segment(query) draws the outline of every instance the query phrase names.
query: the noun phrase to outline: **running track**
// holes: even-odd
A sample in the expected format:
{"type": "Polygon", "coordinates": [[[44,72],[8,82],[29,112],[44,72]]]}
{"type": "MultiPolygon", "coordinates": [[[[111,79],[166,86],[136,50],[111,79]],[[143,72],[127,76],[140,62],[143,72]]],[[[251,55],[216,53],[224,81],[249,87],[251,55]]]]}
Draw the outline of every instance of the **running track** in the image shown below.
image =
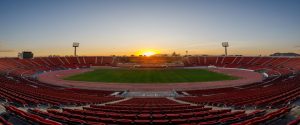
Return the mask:
{"type": "Polygon", "coordinates": [[[240,79],[236,80],[217,81],[213,82],[184,83],[152,84],[140,84],[134,83],[136,84],[124,83],[110,83],[96,82],[92,82],[72,81],[62,80],[63,77],[65,77],[76,74],[81,73],[87,72],[92,70],[94,69],[80,69],[64,70],[48,72],[39,75],[38,78],[39,81],[49,84],[60,86],[72,88],[92,89],[103,90],[108,90],[121,91],[125,90],[136,91],[161,91],[184,90],[193,90],[218,88],[240,86],[250,84],[257,82],[259,82],[263,80],[263,76],[260,74],[255,72],[244,70],[234,69],[218,68],[216,69],[209,69],[212,71],[228,74],[234,76],[240,77],[240,79]]]}

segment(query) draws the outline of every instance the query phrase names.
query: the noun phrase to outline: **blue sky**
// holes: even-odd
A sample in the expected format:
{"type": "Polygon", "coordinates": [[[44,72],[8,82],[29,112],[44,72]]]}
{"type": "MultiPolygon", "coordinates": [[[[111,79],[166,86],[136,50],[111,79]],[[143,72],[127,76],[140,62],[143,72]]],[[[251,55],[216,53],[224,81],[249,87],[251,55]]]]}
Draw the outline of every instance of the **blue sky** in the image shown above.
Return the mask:
{"type": "Polygon", "coordinates": [[[0,56],[15,56],[19,51],[26,50],[31,50],[38,56],[46,56],[51,54],[60,55],[69,55],[73,54],[72,42],[77,41],[81,43],[78,51],[79,55],[129,55],[145,50],[157,50],[161,53],[170,53],[174,51],[184,54],[187,49],[190,54],[204,54],[219,55],[223,54],[223,49],[220,42],[227,41],[230,43],[229,54],[256,55],[267,55],[276,52],[300,52],[300,0],[198,0],[93,0],[0,0],[0,56]]]}

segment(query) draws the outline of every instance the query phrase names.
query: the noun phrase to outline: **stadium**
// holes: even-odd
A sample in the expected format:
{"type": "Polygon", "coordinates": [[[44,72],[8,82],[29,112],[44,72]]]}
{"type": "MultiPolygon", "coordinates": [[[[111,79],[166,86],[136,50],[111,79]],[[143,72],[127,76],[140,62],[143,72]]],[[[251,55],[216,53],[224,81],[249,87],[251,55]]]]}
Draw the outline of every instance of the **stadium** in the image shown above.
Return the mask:
{"type": "Polygon", "coordinates": [[[203,1],[125,1],[54,1],[0,1],[0,125],[300,125],[300,76],[299,33],[299,2],[295,1],[284,2],[262,1],[253,1],[245,3],[232,0],[215,2],[203,1]]]}
{"type": "MultiPolygon", "coordinates": [[[[294,108],[293,104],[299,97],[300,93],[299,78],[297,74],[300,69],[300,57],[255,57],[233,56],[199,56],[177,57],[119,57],[99,56],[95,57],[75,56],[73,57],[36,57],[32,59],[1,58],[1,71],[5,73],[1,77],[1,98],[7,113],[1,117],[25,124],[111,124],[203,124],[207,125],[218,124],[261,124],[281,122],[289,113],[294,108]],[[106,75],[91,82],[93,75],[100,76],[105,73],[106,75]],[[209,74],[209,78],[204,74],[209,74]],[[181,75],[188,73],[187,76],[181,75]],[[152,75],[160,73],[160,75],[152,75]]],[[[12,124],[7,121],[2,118],[3,124],[12,124]]]]}

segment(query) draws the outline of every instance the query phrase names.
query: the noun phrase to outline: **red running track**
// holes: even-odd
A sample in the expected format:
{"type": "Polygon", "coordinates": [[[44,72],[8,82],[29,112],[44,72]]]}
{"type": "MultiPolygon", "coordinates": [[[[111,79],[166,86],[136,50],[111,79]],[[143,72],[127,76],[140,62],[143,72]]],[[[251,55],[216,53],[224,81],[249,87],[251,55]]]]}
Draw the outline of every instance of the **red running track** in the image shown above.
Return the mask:
{"type": "Polygon", "coordinates": [[[132,84],[128,83],[113,83],[95,82],[73,81],[64,80],[61,78],[80,73],[88,72],[94,69],[82,69],[64,70],[48,72],[39,75],[38,80],[45,83],[60,86],[74,88],[90,89],[105,90],[124,91],[122,90],[139,91],[160,91],[183,90],[191,90],[208,89],[217,88],[232,87],[250,84],[257,82],[263,81],[263,76],[258,73],[246,70],[235,69],[219,68],[215,69],[210,69],[211,71],[218,72],[234,76],[240,77],[240,79],[236,80],[215,81],[213,82],[204,82],[182,83],[172,83],[156,84],[152,84],[146,83],[140,84],[136,83],[132,84]]]}

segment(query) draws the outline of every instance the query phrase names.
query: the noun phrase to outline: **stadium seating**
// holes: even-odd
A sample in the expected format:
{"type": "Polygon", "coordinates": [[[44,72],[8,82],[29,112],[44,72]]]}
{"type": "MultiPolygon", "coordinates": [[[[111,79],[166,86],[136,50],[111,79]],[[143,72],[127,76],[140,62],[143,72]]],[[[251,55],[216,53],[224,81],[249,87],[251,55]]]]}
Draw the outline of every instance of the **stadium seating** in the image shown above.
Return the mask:
{"type": "Polygon", "coordinates": [[[212,65],[220,67],[238,68],[242,68],[256,70],[267,70],[271,71],[269,75],[278,75],[278,73],[272,73],[277,71],[281,73],[281,75],[288,75],[293,73],[293,71],[299,71],[299,58],[287,57],[237,57],[229,57],[231,56],[225,57],[204,56],[196,56],[192,57],[188,57],[187,61],[184,61],[185,65],[188,66],[207,66],[212,65]]]}
{"type": "Polygon", "coordinates": [[[103,106],[98,106],[94,105],[90,107],[84,107],[82,111],[82,109],[63,109],[63,111],[53,110],[47,110],[47,112],[42,111],[37,109],[30,109],[29,112],[47,118],[64,123],[66,122],[71,123],[78,123],[85,124],[97,122],[109,124],[182,124],[186,123],[193,124],[201,124],[213,122],[216,123],[235,123],[240,121],[245,120],[264,115],[265,111],[257,110],[251,113],[247,114],[243,110],[237,111],[232,111],[229,109],[220,109],[218,110],[201,106],[193,106],[182,104],[169,100],[165,98],[154,98],[146,99],[135,98],[120,103],[107,105],[103,106]],[[148,100],[145,102],[142,100],[148,100]]]}
{"type": "Polygon", "coordinates": [[[285,108],[282,108],[278,110],[267,114],[263,116],[253,118],[239,123],[233,124],[234,125],[249,125],[264,124],[269,124],[272,120],[279,119],[286,115],[290,110],[291,109],[287,107],[283,107],[285,108]]]}
{"type": "Polygon", "coordinates": [[[300,115],[298,118],[288,123],[288,125],[296,125],[300,124],[300,115]]]}
{"type": "MultiPolygon", "coordinates": [[[[20,74],[24,73],[29,74],[33,74],[38,71],[42,71],[62,69],[69,68],[76,68],[94,66],[112,66],[116,64],[121,61],[125,62],[132,59],[120,59],[116,57],[107,57],[101,56],[99,57],[39,57],[32,59],[3,58],[0,59],[0,70],[2,71],[9,72],[13,74],[20,74]]],[[[183,62],[187,66],[206,66],[213,65],[222,67],[237,68],[243,68],[255,70],[268,70],[272,73],[277,71],[281,73],[281,75],[290,74],[296,72],[300,70],[299,64],[300,60],[299,58],[285,57],[232,57],[202,56],[197,56],[193,57],[189,57],[183,62]]],[[[135,57],[127,57],[129,58],[137,58],[135,57]]],[[[132,60],[138,60],[134,59],[132,60]]]]}
{"type": "MultiPolygon", "coordinates": [[[[179,102],[164,98],[134,98],[122,100],[123,97],[110,96],[115,91],[92,90],[73,88],[67,88],[55,86],[40,82],[30,77],[24,76],[30,76],[43,71],[58,70],[73,68],[83,68],[93,66],[116,66],[117,63],[128,63],[129,61],[140,62],[149,61],[149,58],[96,56],[98,57],[39,57],[32,59],[4,58],[0,58],[0,70],[3,74],[0,77],[0,100],[4,101],[7,115],[21,120],[29,124],[57,125],[64,124],[150,124],[197,124],[201,125],[224,124],[242,125],[251,124],[269,124],[284,117],[290,111],[291,103],[300,98],[300,76],[296,74],[300,72],[300,58],[290,57],[254,57],[232,56],[191,56],[182,58],[185,66],[212,66],[234,68],[242,68],[266,72],[270,77],[262,82],[236,87],[199,90],[189,90],[176,92],[184,96],[173,98],[179,102]],[[232,109],[217,109],[206,106],[229,107],[232,109]],[[76,109],[66,108],[69,106],[81,107],[76,109]],[[47,107],[52,109],[45,110],[38,107],[47,107]],[[178,103],[181,101],[188,102],[189,104],[178,103]],[[251,111],[246,111],[248,108],[257,110],[251,111]],[[116,101],[118,103],[109,103],[116,101]]],[[[171,58],[161,58],[155,57],[154,63],[167,60],[171,60],[171,58]]],[[[0,116],[0,124],[11,125],[6,119],[0,116]]],[[[293,125],[299,124],[299,117],[288,124],[293,125]]]]}
{"type": "Polygon", "coordinates": [[[48,104],[55,105],[79,105],[108,102],[116,100],[121,99],[121,98],[109,96],[105,97],[110,93],[113,93],[109,91],[91,90],[78,90],[75,94],[74,91],[78,89],[56,89],[52,88],[33,85],[27,81],[23,81],[16,83],[16,81],[9,79],[5,77],[0,77],[1,84],[0,93],[0,97],[5,98],[7,101],[15,103],[23,106],[32,105],[43,105],[41,104],[48,105],[48,104]]]}
{"type": "Polygon", "coordinates": [[[96,63],[96,57],[84,57],[87,65],[89,65],[94,66],[96,63]]]}
{"type": "Polygon", "coordinates": [[[9,122],[2,117],[0,115],[0,125],[13,125],[13,124],[9,122]]]}
{"type": "Polygon", "coordinates": [[[190,112],[182,113],[170,113],[172,114],[164,113],[159,114],[155,113],[128,113],[108,111],[104,111],[72,109],[63,109],[63,111],[53,110],[48,110],[47,112],[36,109],[30,109],[29,112],[58,122],[65,123],[76,123],[85,124],[94,123],[99,122],[97,123],[116,124],[213,124],[211,123],[218,124],[232,124],[239,125],[250,124],[267,123],[271,122],[275,119],[279,119],[289,112],[290,108],[285,107],[265,115],[265,110],[257,110],[247,114],[243,111],[233,111],[225,109],[221,110],[213,110],[210,108],[204,108],[196,110],[190,110],[190,112]]]}
{"type": "Polygon", "coordinates": [[[283,82],[282,79],[281,79],[274,81],[272,86],[266,87],[260,87],[245,89],[235,89],[235,91],[231,91],[235,88],[228,88],[212,90],[195,90],[190,92],[188,91],[185,92],[195,95],[199,95],[196,97],[181,97],[177,98],[177,99],[194,103],[200,104],[219,105],[234,106],[238,107],[253,106],[257,107],[266,106],[272,107],[283,106],[290,103],[291,102],[296,100],[300,95],[300,85],[298,81],[300,80],[300,77],[292,78],[284,80],[283,82]],[[212,94],[213,92],[214,91],[218,92],[212,95],[208,96],[201,96],[204,94],[212,94]]]}
{"type": "Polygon", "coordinates": [[[63,125],[59,123],[51,120],[45,119],[39,116],[28,113],[16,108],[17,107],[11,106],[5,106],[5,107],[8,113],[9,112],[11,114],[16,115],[14,116],[20,117],[29,122],[30,123],[34,123],[32,124],[37,123],[43,125],[63,125]]]}

